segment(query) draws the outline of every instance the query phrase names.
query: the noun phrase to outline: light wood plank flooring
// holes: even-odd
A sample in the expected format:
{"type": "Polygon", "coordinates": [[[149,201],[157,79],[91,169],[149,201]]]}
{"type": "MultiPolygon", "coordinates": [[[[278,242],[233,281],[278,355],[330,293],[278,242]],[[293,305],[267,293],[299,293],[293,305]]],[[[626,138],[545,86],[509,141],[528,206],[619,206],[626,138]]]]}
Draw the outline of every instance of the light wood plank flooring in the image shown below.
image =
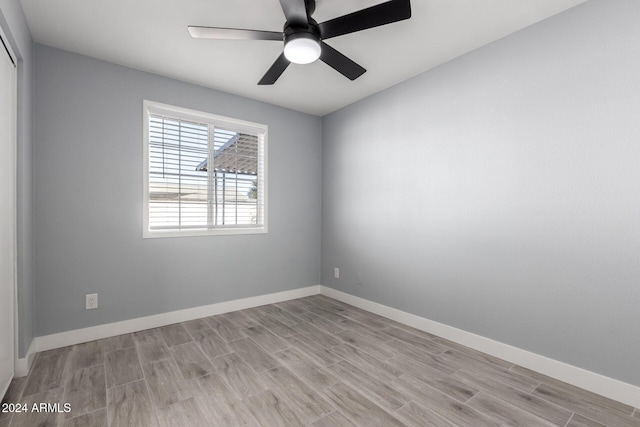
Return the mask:
{"type": "Polygon", "coordinates": [[[14,379],[4,401],[26,403],[70,403],[71,413],[36,413],[0,414],[0,427],[15,426],[312,426],[601,426],[640,426],[640,411],[487,355],[320,295],[231,313],[49,351],[37,355],[30,376],[14,379]]]}

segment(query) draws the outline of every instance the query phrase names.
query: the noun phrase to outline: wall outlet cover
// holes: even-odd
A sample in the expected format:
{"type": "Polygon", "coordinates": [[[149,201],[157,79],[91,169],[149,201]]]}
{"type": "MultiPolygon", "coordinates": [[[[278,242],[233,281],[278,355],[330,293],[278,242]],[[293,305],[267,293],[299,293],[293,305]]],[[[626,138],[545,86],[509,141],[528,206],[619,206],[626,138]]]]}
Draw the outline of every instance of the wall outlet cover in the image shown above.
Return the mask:
{"type": "Polygon", "coordinates": [[[85,305],[87,310],[92,309],[97,309],[98,307],[98,294],[87,294],[85,300],[85,305]]]}

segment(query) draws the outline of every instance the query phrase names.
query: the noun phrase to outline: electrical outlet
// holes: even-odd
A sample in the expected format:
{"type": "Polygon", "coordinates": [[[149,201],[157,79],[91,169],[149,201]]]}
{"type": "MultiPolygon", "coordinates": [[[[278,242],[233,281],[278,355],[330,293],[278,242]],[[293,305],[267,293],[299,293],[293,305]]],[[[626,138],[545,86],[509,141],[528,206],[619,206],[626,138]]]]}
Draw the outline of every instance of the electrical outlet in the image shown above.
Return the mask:
{"type": "Polygon", "coordinates": [[[98,295],[97,293],[95,294],[87,294],[85,300],[86,304],[86,308],[87,310],[92,309],[97,309],[98,307],[98,295]]]}
{"type": "Polygon", "coordinates": [[[338,267],[335,267],[334,270],[334,277],[335,279],[339,279],[340,277],[340,272],[338,267]]]}

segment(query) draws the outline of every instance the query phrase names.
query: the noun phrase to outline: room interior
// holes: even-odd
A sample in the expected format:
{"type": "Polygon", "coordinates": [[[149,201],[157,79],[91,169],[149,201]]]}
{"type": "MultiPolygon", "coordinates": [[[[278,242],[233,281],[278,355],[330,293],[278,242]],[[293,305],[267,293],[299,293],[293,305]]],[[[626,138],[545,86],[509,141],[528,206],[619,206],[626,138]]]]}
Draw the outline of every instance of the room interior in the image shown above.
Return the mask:
{"type": "MultiPolygon", "coordinates": [[[[375,338],[379,344],[346,342],[372,358],[365,364],[390,394],[410,395],[414,363],[406,357],[426,358],[451,351],[512,380],[537,381],[528,398],[545,400],[537,387],[571,387],[572,400],[550,402],[565,411],[552,420],[525,409],[529,425],[640,425],[640,332],[640,230],[639,167],[640,58],[638,52],[640,5],[632,0],[546,1],[412,1],[408,20],[326,41],[368,71],[352,82],[321,61],[288,67],[273,85],[256,84],[282,51],[282,44],[259,40],[200,40],[189,37],[188,24],[281,31],[284,18],[279,3],[244,0],[232,6],[197,1],[158,8],[116,1],[101,5],[70,1],[0,0],[1,37],[15,58],[15,298],[11,374],[23,393],[39,359],[49,358],[73,365],[94,350],[104,357],[83,370],[108,365],[108,353],[136,347],[144,375],[145,340],[156,340],[171,353],[173,333],[187,337],[174,345],[188,347],[202,329],[241,328],[241,338],[229,336],[230,353],[251,366],[241,355],[266,350],[247,330],[264,326],[277,341],[297,343],[289,353],[280,348],[265,351],[289,369],[282,377],[255,375],[261,381],[291,381],[313,389],[327,408],[303,422],[286,391],[275,389],[268,398],[281,398],[294,414],[291,419],[261,419],[254,411],[245,424],[368,425],[378,423],[465,425],[470,418],[447,419],[430,399],[406,399],[396,408],[373,385],[352,385],[343,343],[325,334],[375,338]],[[143,238],[144,100],[268,125],[268,233],[188,237],[143,238]],[[298,353],[345,381],[320,392],[292,366],[298,353]],[[364,395],[370,419],[335,404],[352,386],[364,395]],[[403,361],[404,387],[371,364],[403,361]],[[99,295],[98,309],[85,309],[87,293],[99,295]],[[299,331],[276,333],[279,324],[299,331]]],[[[483,400],[489,383],[479,384],[469,377],[449,371],[454,380],[481,391],[472,397],[454,397],[454,404],[487,417],[486,422],[510,425],[525,415],[517,402],[509,400],[510,416],[483,400]]],[[[383,2],[318,0],[314,18],[320,22],[383,2]]],[[[105,405],[71,418],[51,416],[52,425],[82,425],[94,414],[110,426],[116,418],[105,405]]],[[[217,416],[184,406],[197,401],[186,397],[175,404],[210,421],[217,416]]],[[[0,426],[25,425],[31,418],[0,416],[0,426]]],[[[246,399],[260,407],[271,405],[263,393],[246,399]]],[[[159,424],[164,422],[151,391],[159,424]]],[[[495,390],[499,403],[510,398],[495,390]]]]}

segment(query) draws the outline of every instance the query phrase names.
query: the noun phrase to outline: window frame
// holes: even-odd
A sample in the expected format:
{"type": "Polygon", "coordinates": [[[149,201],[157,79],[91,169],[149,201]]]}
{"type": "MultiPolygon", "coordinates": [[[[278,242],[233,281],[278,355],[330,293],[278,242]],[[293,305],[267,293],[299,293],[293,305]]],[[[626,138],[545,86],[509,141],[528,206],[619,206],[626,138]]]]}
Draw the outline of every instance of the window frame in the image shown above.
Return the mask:
{"type": "Polygon", "coordinates": [[[186,237],[220,235],[231,235],[264,234],[268,233],[268,125],[261,124],[171,105],[143,99],[143,218],[143,238],[186,237]],[[263,173],[262,180],[262,210],[263,224],[254,226],[232,226],[216,227],[209,229],[180,229],[150,230],[149,225],[149,210],[150,206],[149,187],[149,162],[150,144],[149,119],[151,114],[156,115],[162,115],[180,120],[198,122],[235,131],[251,133],[257,135],[259,140],[259,148],[262,152],[263,173]]]}

